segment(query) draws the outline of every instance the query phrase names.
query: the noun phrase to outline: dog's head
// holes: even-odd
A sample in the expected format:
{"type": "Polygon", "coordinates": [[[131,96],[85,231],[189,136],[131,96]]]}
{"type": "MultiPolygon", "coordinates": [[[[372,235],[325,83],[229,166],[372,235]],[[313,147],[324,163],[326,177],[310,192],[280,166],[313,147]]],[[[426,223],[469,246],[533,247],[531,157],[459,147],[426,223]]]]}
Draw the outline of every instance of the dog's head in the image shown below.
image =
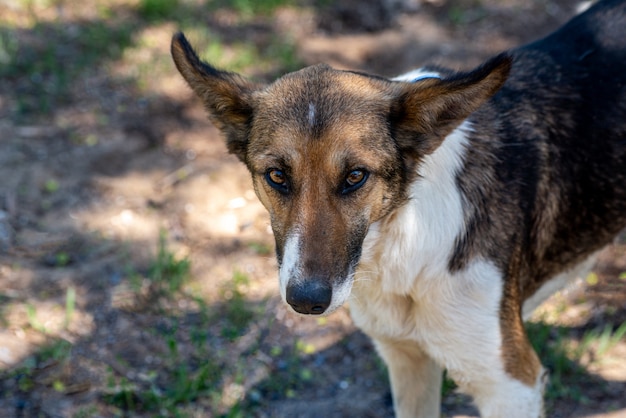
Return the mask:
{"type": "Polygon", "coordinates": [[[350,294],[354,272],[361,254],[361,246],[371,224],[387,216],[406,201],[408,186],[415,176],[422,158],[435,150],[449,133],[499,89],[507,77],[511,60],[503,54],[474,71],[445,79],[430,78],[413,83],[398,82],[358,73],[336,70],[324,65],[317,65],[286,75],[269,85],[254,84],[236,74],[218,70],[200,60],[182,34],[176,34],[172,41],[172,56],[179,71],[204,104],[212,120],[225,133],[228,150],[245,163],[251,173],[256,194],[269,212],[276,242],[281,294],[295,311],[306,314],[330,313],[343,304],[350,294]]]}

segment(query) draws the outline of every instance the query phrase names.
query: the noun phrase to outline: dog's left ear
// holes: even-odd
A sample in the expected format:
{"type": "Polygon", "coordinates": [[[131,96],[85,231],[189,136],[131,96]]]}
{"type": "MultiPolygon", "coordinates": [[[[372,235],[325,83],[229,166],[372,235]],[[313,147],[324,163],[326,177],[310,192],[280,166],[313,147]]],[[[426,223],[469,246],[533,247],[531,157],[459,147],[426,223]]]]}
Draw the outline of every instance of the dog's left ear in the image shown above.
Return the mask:
{"type": "Polygon", "coordinates": [[[501,54],[474,70],[466,73],[460,73],[443,79],[429,78],[412,83],[400,83],[390,111],[390,124],[401,151],[408,157],[419,157],[432,152],[440,145],[444,138],[500,89],[508,77],[512,64],[510,55],[501,54]]]}
{"type": "Polygon", "coordinates": [[[171,44],[171,54],[178,70],[192,89],[201,100],[208,111],[210,118],[225,135],[228,149],[232,153],[238,156],[244,163],[247,146],[249,126],[254,109],[252,95],[259,87],[255,84],[234,73],[219,70],[206,63],[201,61],[183,34],[179,32],[173,36],[171,44]]]}

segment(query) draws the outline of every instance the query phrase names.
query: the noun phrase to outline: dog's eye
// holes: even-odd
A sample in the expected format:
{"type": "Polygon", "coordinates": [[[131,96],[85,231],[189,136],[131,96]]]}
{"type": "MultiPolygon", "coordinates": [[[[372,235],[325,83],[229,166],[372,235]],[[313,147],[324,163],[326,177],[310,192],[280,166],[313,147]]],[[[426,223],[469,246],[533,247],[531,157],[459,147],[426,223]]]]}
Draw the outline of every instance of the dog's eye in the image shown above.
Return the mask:
{"type": "Polygon", "coordinates": [[[361,170],[353,170],[353,171],[349,173],[346,179],[346,183],[350,186],[353,186],[361,182],[365,177],[365,172],[361,170]]]}
{"type": "Polygon", "coordinates": [[[364,184],[368,177],[368,173],[363,170],[358,169],[350,171],[346,177],[342,193],[346,194],[354,191],[361,187],[364,184]]]}
{"type": "Polygon", "coordinates": [[[281,192],[287,192],[287,177],[285,173],[281,170],[277,169],[271,169],[266,172],[265,177],[268,184],[277,190],[281,192]]]}

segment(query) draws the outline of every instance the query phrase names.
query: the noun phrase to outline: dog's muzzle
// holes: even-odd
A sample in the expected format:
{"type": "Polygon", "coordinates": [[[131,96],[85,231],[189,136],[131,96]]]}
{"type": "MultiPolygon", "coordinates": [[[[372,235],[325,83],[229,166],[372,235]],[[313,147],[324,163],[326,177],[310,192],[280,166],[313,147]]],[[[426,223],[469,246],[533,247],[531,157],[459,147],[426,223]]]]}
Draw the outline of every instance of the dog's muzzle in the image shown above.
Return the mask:
{"type": "Polygon", "coordinates": [[[332,287],[319,280],[314,279],[310,279],[296,284],[288,284],[286,292],[286,302],[297,312],[303,314],[319,315],[324,313],[331,303],[332,297],[332,287]]]}

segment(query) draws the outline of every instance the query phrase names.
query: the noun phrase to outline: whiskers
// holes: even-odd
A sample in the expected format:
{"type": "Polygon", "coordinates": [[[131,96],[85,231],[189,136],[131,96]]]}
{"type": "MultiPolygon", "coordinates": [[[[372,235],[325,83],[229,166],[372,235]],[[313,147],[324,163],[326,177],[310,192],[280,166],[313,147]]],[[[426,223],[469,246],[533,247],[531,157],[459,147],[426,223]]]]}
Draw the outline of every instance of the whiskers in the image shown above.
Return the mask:
{"type": "Polygon", "coordinates": [[[378,271],[374,270],[363,270],[359,271],[356,271],[352,273],[350,279],[352,279],[353,283],[368,282],[374,282],[376,277],[378,276],[378,271]]]}

